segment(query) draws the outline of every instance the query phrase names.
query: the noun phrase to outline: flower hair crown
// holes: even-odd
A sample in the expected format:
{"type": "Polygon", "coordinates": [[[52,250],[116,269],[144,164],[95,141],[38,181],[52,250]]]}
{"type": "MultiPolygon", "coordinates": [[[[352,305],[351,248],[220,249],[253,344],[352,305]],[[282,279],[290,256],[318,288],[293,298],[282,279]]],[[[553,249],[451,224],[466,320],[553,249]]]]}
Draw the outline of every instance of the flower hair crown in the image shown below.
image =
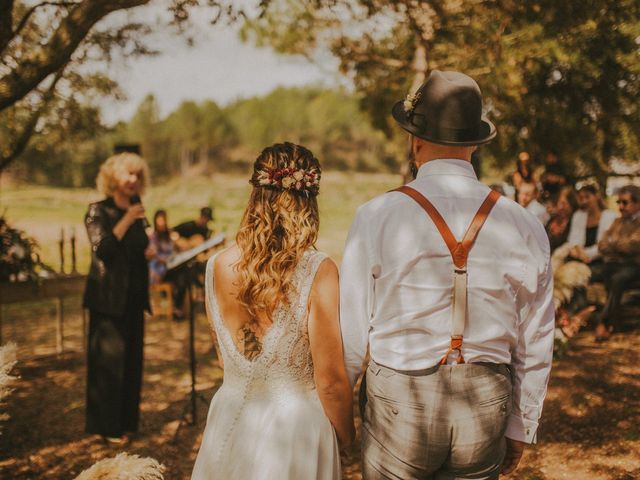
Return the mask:
{"type": "Polygon", "coordinates": [[[284,191],[286,190],[300,193],[307,196],[313,195],[317,195],[319,192],[320,172],[316,168],[304,169],[292,166],[281,168],[268,168],[256,170],[253,177],[249,182],[256,187],[264,187],[284,191]]]}

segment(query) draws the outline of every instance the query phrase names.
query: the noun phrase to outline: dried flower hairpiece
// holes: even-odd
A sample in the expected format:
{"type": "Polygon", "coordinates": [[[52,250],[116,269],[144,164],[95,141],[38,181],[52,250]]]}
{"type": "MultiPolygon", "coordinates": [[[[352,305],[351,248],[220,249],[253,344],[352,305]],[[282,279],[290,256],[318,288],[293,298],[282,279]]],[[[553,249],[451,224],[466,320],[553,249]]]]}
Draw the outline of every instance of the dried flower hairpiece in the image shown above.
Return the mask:
{"type": "Polygon", "coordinates": [[[421,96],[421,92],[417,92],[415,93],[409,93],[403,103],[403,107],[405,112],[408,116],[412,114],[421,96]]]}
{"type": "Polygon", "coordinates": [[[307,170],[292,166],[278,169],[265,168],[261,170],[257,170],[250,181],[251,184],[257,187],[264,187],[283,191],[287,190],[300,193],[307,196],[316,196],[319,192],[320,173],[316,168],[311,168],[307,170]]]}

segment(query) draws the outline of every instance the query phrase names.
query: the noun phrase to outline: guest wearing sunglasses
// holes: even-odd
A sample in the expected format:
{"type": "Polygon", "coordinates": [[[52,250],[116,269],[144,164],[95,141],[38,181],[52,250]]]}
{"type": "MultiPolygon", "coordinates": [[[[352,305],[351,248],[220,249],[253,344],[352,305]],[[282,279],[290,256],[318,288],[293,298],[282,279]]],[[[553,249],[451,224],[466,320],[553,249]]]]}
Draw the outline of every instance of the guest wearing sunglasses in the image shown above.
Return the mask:
{"type": "Polygon", "coordinates": [[[606,286],[608,294],[607,302],[601,314],[600,321],[596,329],[596,339],[601,341],[608,339],[613,330],[617,327],[614,315],[617,308],[620,304],[623,292],[631,283],[640,281],[640,187],[633,185],[626,185],[619,190],[617,203],[621,214],[604,234],[598,245],[599,251],[605,261],[600,275],[606,286]]]}

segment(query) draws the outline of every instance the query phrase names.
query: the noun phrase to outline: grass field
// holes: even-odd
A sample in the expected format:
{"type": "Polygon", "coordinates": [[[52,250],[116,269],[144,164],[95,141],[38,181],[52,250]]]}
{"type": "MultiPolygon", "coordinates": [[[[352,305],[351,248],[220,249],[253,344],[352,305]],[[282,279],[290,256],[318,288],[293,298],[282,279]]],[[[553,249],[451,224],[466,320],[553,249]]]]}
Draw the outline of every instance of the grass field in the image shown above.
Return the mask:
{"type": "MultiPolygon", "coordinates": [[[[78,271],[87,272],[89,262],[89,250],[83,223],[83,217],[89,202],[98,200],[102,197],[93,189],[64,189],[36,186],[12,186],[0,188],[0,212],[5,211],[10,223],[23,230],[39,242],[43,260],[57,270],[60,264],[58,243],[63,229],[67,241],[75,229],[77,241],[78,271]]],[[[216,174],[209,176],[174,179],[165,184],[152,186],[143,199],[150,221],[156,208],[167,209],[170,225],[195,218],[201,206],[212,205],[214,209],[214,229],[218,232],[225,232],[230,240],[234,237],[247,201],[250,188],[247,176],[227,174],[216,174]]],[[[328,172],[323,175],[320,197],[321,226],[318,247],[339,261],[348,229],[357,207],[376,195],[400,184],[401,179],[398,175],[328,172]]],[[[66,271],[70,269],[70,247],[67,242],[65,249],[66,271]]]]}

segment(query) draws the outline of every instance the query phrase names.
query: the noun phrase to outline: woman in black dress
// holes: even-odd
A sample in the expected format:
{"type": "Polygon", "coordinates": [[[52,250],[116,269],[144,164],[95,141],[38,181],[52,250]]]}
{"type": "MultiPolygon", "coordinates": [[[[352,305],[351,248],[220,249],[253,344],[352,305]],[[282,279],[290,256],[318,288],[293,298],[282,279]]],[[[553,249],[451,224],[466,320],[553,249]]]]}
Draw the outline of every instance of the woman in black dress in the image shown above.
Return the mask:
{"type": "Polygon", "coordinates": [[[87,381],[86,432],[97,434],[115,442],[129,432],[137,432],[143,359],[144,310],[149,310],[148,267],[147,259],[152,255],[144,223],[145,214],[139,198],[148,180],[148,168],[143,158],[131,153],[122,153],[111,157],[102,165],[97,178],[97,189],[106,195],[106,199],[90,204],[85,221],[91,248],[91,264],[84,297],[84,306],[89,309],[90,322],[89,327],[87,381]]]}

